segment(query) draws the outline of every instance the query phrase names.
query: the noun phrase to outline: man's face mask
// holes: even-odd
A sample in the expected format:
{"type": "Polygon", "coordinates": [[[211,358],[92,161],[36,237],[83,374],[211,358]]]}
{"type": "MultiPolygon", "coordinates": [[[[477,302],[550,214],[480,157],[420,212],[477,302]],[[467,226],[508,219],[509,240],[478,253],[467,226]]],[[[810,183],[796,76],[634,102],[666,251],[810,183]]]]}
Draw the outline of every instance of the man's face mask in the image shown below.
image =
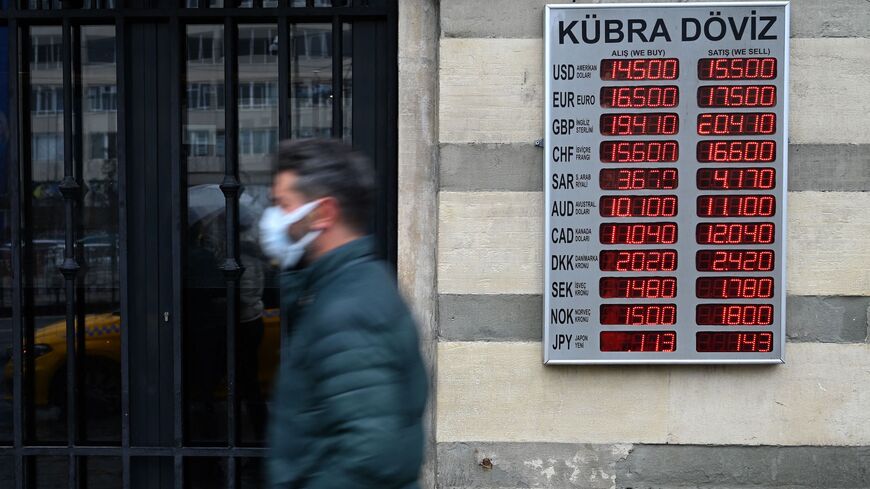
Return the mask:
{"type": "Polygon", "coordinates": [[[269,207],[265,210],[259,223],[260,231],[260,242],[263,252],[271,258],[279,262],[282,269],[293,267],[301,260],[305,253],[306,247],[320,235],[321,231],[310,231],[299,240],[293,240],[289,233],[290,226],[304,218],[319,205],[320,201],[312,201],[288,213],[278,206],[269,207]]]}

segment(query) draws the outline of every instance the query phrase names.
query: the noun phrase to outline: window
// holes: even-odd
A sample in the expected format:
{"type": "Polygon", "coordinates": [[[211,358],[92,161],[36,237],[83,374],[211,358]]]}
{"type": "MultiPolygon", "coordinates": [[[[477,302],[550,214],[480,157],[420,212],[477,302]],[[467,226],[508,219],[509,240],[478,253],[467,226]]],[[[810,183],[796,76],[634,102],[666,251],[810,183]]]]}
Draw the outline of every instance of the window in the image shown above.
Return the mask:
{"type": "Polygon", "coordinates": [[[113,132],[109,133],[93,133],[89,135],[90,149],[90,159],[113,159],[117,157],[116,142],[116,133],[113,132]]]}
{"type": "Polygon", "coordinates": [[[241,62],[246,62],[250,63],[257,62],[264,63],[277,62],[278,43],[277,36],[277,32],[272,28],[266,28],[259,27],[255,28],[239,28],[238,53],[241,62]]]}
{"type": "Polygon", "coordinates": [[[188,34],[187,47],[187,57],[188,61],[196,62],[211,63],[221,62],[223,57],[222,47],[223,45],[219,32],[214,32],[209,31],[205,32],[193,33],[188,34]]]}
{"type": "Polygon", "coordinates": [[[63,159],[64,153],[63,135],[59,133],[45,133],[41,134],[34,134],[32,137],[32,159],[35,161],[59,161],[63,159]]]}
{"type": "Polygon", "coordinates": [[[31,104],[31,110],[36,114],[55,114],[63,112],[63,90],[62,86],[55,86],[37,85],[32,87],[31,104]]]}
{"type": "Polygon", "coordinates": [[[115,63],[115,37],[109,37],[102,38],[98,37],[93,37],[86,40],[85,44],[86,48],[86,60],[83,61],[87,64],[115,63]]]}
{"type": "Polygon", "coordinates": [[[188,83],[187,92],[187,104],[189,109],[196,110],[216,110],[224,108],[224,84],[200,83],[188,83]]]}
{"type": "Polygon", "coordinates": [[[252,108],[256,108],[273,107],[277,106],[278,96],[277,83],[273,81],[265,82],[243,82],[239,84],[239,105],[241,109],[252,108]]]}
{"type": "Polygon", "coordinates": [[[188,129],[186,133],[186,140],[185,144],[188,156],[193,157],[218,156],[219,157],[224,156],[225,150],[225,139],[223,130],[218,130],[216,133],[209,129],[188,129]]]}
{"type": "Polygon", "coordinates": [[[35,35],[32,37],[31,50],[31,60],[34,64],[49,65],[62,64],[62,41],[60,36],[56,35],[35,35]]]}
{"type": "Polygon", "coordinates": [[[239,150],[241,155],[261,155],[268,154],[274,151],[277,146],[277,128],[245,128],[240,130],[239,135],[239,150]]]}
{"type": "Polygon", "coordinates": [[[117,111],[117,89],[116,85],[99,85],[87,87],[88,110],[93,112],[112,111],[117,111]]]}

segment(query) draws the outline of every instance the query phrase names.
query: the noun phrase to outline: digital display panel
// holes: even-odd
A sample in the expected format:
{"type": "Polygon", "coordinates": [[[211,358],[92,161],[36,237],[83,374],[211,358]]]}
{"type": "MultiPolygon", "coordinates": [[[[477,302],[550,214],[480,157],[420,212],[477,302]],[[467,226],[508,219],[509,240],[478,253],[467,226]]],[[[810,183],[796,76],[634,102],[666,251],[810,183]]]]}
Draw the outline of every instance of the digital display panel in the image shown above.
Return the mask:
{"type": "Polygon", "coordinates": [[[770,217],[775,215],[776,209],[776,198],[772,195],[706,195],[697,197],[697,215],[701,217],[770,217]]]}
{"type": "Polygon", "coordinates": [[[601,217],[672,217],[677,215],[678,201],[676,196],[670,195],[659,196],[658,194],[651,196],[602,196],[599,205],[599,209],[601,217]]]}
{"type": "Polygon", "coordinates": [[[680,71],[679,60],[675,58],[642,58],[640,59],[605,59],[601,61],[600,75],[602,80],[628,80],[637,81],[660,80],[676,80],[679,76],[680,71]]]}
{"type": "Polygon", "coordinates": [[[604,250],[600,252],[599,262],[600,270],[605,271],[633,272],[668,271],[675,271],[678,263],[676,250],[604,250]]]}
{"type": "Polygon", "coordinates": [[[672,277],[602,277],[600,281],[599,289],[600,297],[605,298],[640,298],[647,299],[672,298],[676,296],[676,279],[672,277]]]}
{"type": "Polygon", "coordinates": [[[714,304],[699,304],[696,308],[696,324],[701,325],[732,326],[768,326],[773,324],[773,304],[746,304],[716,303],[714,304]]]}
{"type": "Polygon", "coordinates": [[[678,227],[675,223],[633,223],[629,224],[609,223],[605,223],[600,225],[599,236],[602,244],[619,244],[638,245],[661,244],[671,244],[676,243],[678,227]]]}
{"type": "Polygon", "coordinates": [[[698,80],[772,80],[777,78],[777,59],[772,57],[762,58],[750,58],[737,57],[733,58],[705,58],[698,60],[698,80]]]}
{"type": "Polygon", "coordinates": [[[771,140],[704,140],[697,143],[697,160],[701,163],[769,163],[775,160],[777,152],[776,142],[771,140]]]}
{"type": "Polygon", "coordinates": [[[676,323],[676,304],[602,304],[600,307],[600,316],[602,325],[628,325],[637,326],[660,325],[668,325],[676,323]]]}
{"type": "Polygon", "coordinates": [[[679,116],[674,113],[621,113],[611,114],[600,115],[600,122],[601,134],[622,136],[671,135],[676,134],[679,128],[679,116]]]}
{"type": "Polygon", "coordinates": [[[768,135],[776,133],[776,114],[767,112],[730,113],[702,113],[697,116],[697,134],[702,135],[713,135],[718,136],[727,135],[731,136],[748,135],[768,135]]]}
{"type": "Polygon", "coordinates": [[[774,334],[771,332],[714,332],[706,331],[696,333],[697,352],[771,352],[774,347],[774,334]]]}
{"type": "Polygon", "coordinates": [[[747,272],[772,271],[775,264],[774,250],[730,250],[699,250],[696,255],[696,270],[706,272],[747,272]]]}
{"type": "Polygon", "coordinates": [[[699,107],[733,108],[750,107],[773,107],[776,103],[776,87],[772,85],[715,85],[699,87],[697,101],[699,107]]]}
{"type": "Polygon", "coordinates": [[[739,168],[702,168],[697,171],[697,189],[702,190],[770,190],[776,187],[776,169],[769,167],[741,167],[739,168]]]}
{"type": "Polygon", "coordinates": [[[544,361],[551,363],[781,363],[785,333],[785,236],[788,118],[788,5],[783,2],[729,3],[554,5],[545,8],[545,106],[544,361]],[[721,18],[723,30],[712,29],[721,18]]]}
{"type": "Polygon", "coordinates": [[[679,144],[675,141],[616,141],[610,140],[601,142],[599,154],[603,163],[641,163],[676,162],[679,156],[679,144]]]}
{"type": "Polygon", "coordinates": [[[599,174],[599,185],[602,190],[670,190],[678,188],[679,174],[677,168],[622,168],[620,169],[602,169],[599,174]]]}
{"type": "Polygon", "coordinates": [[[677,107],[679,100],[678,86],[664,86],[650,85],[648,86],[605,86],[601,88],[600,93],[601,106],[608,108],[644,108],[677,107]]]}
{"type": "Polygon", "coordinates": [[[605,331],[600,334],[601,351],[608,352],[673,352],[676,348],[676,332],[672,331],[653,331],[649,332],[627,331],[605,331]]]}

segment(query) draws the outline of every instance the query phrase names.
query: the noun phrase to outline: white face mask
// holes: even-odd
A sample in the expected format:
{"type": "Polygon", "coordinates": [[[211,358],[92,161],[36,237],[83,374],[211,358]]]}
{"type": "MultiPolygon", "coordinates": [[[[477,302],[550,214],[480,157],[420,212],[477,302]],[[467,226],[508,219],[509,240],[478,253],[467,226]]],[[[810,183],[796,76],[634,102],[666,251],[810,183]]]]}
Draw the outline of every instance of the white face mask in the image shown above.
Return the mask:
{"type": "Polygon", "coordinates": [[[296,242],[289,236],[289,227],[304,218],[319,205],[319,201],[312,201],[288,213],[278,206],[269,207],[265,210],[259,222],[260,236],[260,242],[263,252],[271,258],[278,261],[282,269],[288,268],[297,264],[305,254],[306,247],[320,235],[321,231],[311,231],[296,242]]]}

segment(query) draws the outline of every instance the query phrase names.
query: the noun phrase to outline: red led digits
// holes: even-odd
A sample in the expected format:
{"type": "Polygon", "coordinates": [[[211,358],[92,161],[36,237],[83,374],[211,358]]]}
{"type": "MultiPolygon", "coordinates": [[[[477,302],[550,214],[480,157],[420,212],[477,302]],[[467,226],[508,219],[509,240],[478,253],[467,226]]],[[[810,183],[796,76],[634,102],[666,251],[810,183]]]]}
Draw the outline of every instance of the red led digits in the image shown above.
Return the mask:
{"type": "Polygon", "coordinates": [[[599,212],[602,217],[672,217],[677,215],[678,201],[676,196],[669,195],[667,196],[601,196],[599,204],[599,212]]]}
{"type": "Polygon", "coordinates": [[[773,297],[774,287],[773,279],[769,277],[701,277],[696,280],[696,295],[698,298],[713,299],[728,299],[732,298],[745,299],[768,298],[773,297]]]}
{"type": "Polygon", "coordinates": [[[679,60],[676,58],[647,58],[643,59],[603,59],[601,62],[601,68],[600,75],[602,80],[676,80],[679,76],[679,60]]]}
{"type": "Polygon", "coordinates": [[[676,332],[672,331],[639,332],[637,331],[605,331],[600,333],[600,350],[603,352],[673,352],[676,348],[676,332]]]}
{"type": "Polygon", "coordinates": [[[772,332],[728,332],[700,332],[696,333],[696,351],[701,352],[755,352],[760,353],[773,351],[774,337],[772,332]]]}
{"type": "Polygon", "coordinates": [[[701,250],[696,253],[696,270],[706,272],[746,272],[769,271],[773,270],[775,265],[775,255],[773,250],[701,250]]]}
{"type": "Polygon", "coordinates": [[[674,271],[677,267],[677,252],[673,250],[602,250],[599,256],[599,266],[602,271],[637,272],[664,271],[674,271]]]}
{"type": "Polygon", "coordinates": [[[677,286],[676,279],[672,277],[602,277],[599,283],[599,295],[603,298],[643,298],[647,299],[668,298],[672,298],[676,296],[676,290],[677,286]]]}
{"type": "Polygon", "coordinates": [[[775,215],[776,209],[776,198],[771,195],[706,195],[697,197],[697,216],[702,217],[769,217],[775,215]]]}
{"type": "Polygon", "coordinates": [[[751,167],[749,168],[703,168],[698,170],[696,182],[698,190],[768,190],[776,187],[776,170],[772,168],[751,167]]]}
{"type": "Polygon", "coordinates": [[[642,304],[638,305],[626,304],[604,304],[600,306],[600,324],[605,325],[630,325],[634,326],[655,325],[668,325],[676,323],[676,304],[642,304]]]}
{"type": "Polygon", "coordinates": [[[774,242],[775,238],[775,227],[774,223],[699,223],[696,228],[696,240],[698,244],[720,244],[737,245],[770,244],[774,242]]]}
{"type": "Polygon", "coordinates": [[[602,169],[599,174],[599,185],[602,190],[669,190],[676,189],[678,185],[678,170],[674,168],[650,168],[646,169],[631,168],[627,169],[602,169]]]}
{"type": "Polygon", "coordinates": [[[600,144],[600,149],[599,153],[602,162],[609,163],[632,163],[655,162],[676,162],[679,156],[679,149],[677,141],[605,141],[600,144]]]}
{"type": "Polygon", "coordinates": [[[727,163],[737,163],[774,162],[776,155],[776,141],[742,140],[733,141],[713,140],[704,140],[697,143],[697,160],[702,163],[718,162],[727,163]]]}
{"type": "Polygon", "coordinates": [[[698,60],[698,78],[702,80],[766,80],[775,79],[777,74],[777,58],[703,58],[698,60]]]}
{"type": "Polygon", "coordinates": [[[730,108],[753,107],[772,107],[776,105],[776,87],[772,85],[716,85],[712,86],[702,86],[698,88],[697,101],[699,107],[715,107],[730,108]]]}
{"type": "Polygon", "coordinates": [[[703,113],[698,115],[697,120],[698,124],[697,131],[699,135],[764,135],[776,133],[776,114],[772,113],[703,113]]]}
{"type": "Polygon", "coordinates": [[[619,135],[623,136],[644,135],[672,135],[678,133],[679,123],[678,115],[673,113],[640,113],[638,114],[604,114],[600,116],[600,129],[602,135],[619,135]]]}
{"type": "Polygon", "coordinates": [[[679,102],[678,86],[654,86],[605,86],[600,89],[600,102],[602,107],[607,108],[651,108],[676,107],[679,102]]]}
{"type": "Polygon", "coordinates": [[[696,308],[696,324],[701,325],[728,326],[764,326],[773,324],[773,306],[769,304],[699,304],[696,308]]]}
{"type": "Polygon", "coordinates": [[[633,245],[652,244],[672,244],[676,242],[678,229],[676,223],[636,223],[628,224],[602,223],[599,228],[599,239],[602,244],[629,244],[633,245]]]}

